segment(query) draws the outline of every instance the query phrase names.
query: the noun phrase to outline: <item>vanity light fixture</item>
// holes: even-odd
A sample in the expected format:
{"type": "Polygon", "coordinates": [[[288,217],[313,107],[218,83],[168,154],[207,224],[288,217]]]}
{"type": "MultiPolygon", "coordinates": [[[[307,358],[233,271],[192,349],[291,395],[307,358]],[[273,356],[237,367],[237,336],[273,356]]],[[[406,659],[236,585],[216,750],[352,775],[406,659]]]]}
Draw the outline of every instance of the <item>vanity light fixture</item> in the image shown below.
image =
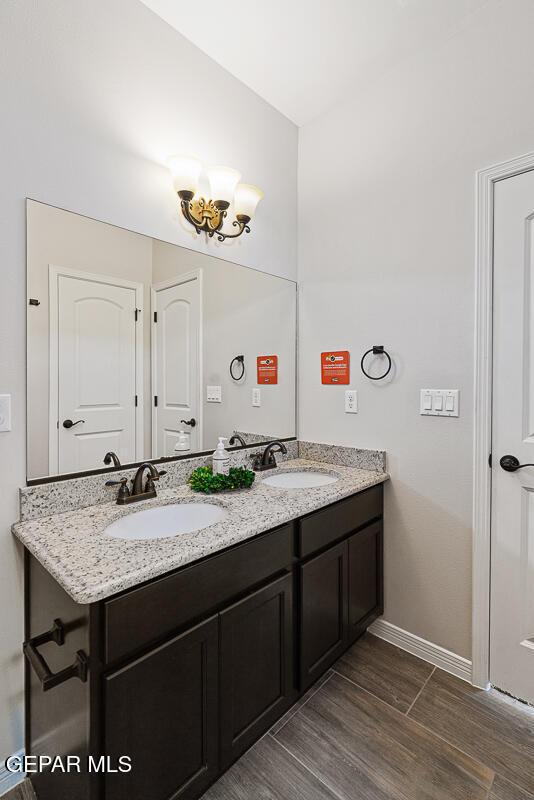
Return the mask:
{"type": "Polygon", "coordinates": [[[182,213],[188,222],[193,225],[199,235],[203,230],[212,238],[216,233],[219,241],[237,238],[244,232],[250,233],[249,223],[264,193],[257,187],[249,184],[239,183],[241,176],[236,170],[222,166],[208,167],[206,171],[210,187],[211,200],[197,195],[199,181],[203,166],[199,159],[183,156],[173,156],[167,162],[172,175],[174,187],[180,199],[182,213]],[[233,201],[236,217],[232,224],[239,232],[230,234],[221,231],[231,201],[233,201]]]}

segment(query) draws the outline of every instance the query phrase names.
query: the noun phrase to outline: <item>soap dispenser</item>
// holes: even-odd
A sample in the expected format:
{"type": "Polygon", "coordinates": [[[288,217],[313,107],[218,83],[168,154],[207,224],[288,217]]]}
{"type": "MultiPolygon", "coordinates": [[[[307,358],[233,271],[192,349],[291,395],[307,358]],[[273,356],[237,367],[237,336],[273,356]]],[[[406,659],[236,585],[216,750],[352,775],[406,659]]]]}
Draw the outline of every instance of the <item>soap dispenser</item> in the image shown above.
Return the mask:
{"type": "Polygon", "coordinates": [[[227,437],[219,437],[219,441],[216,449],[213,454],[213,465],[212,470],[213,474],[218,474],[229,475],[229,455],[225,448],[225,442],[227,441],[227,437]]]}

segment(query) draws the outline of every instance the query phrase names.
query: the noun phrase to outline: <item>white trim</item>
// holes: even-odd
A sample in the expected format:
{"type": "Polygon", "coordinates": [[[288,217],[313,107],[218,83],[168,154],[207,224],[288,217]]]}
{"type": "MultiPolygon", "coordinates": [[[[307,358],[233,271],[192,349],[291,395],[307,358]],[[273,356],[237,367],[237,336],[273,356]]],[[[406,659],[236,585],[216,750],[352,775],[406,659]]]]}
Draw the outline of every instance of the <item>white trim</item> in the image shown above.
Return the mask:
{"type": "Polygon", "coordinates": [[[198,403],[197,426],[199,446],[196,452],[203,451],[203,354],[204,350],[203,335],[204,326],[203,321],[203,269],[199,268],[152,285],[151,290],[151,306],[150,310],[151,328],[151,375],[152,395],[150,400],[152,409],[151,419],[152,425],[152,440],[151,444],[152,458],[159,458],[158,452],[157,409],[154,405],[152,396],[159,394],[157,386],[157,371],[156,367],[157,359],[156,351],[157,341],[157,329],[154,321],[154,313],[157,309],[156,299],[158,291],[192,281],[197,281],[199,306],[198,313],[198,352],[197,356],[198,366],[198,403]]]}
{"type": "MultiPolygon", "coordinates": [[[[26,776],[25,773],[11,772],[6,768],[5,760],[0,762],[0,798],[2,796],[24,781],[26,776]]],[[[23,749],[11,755],[14,757],[18,757],[22,758],[25,754],[23,749]]]]}
{"type": "Polygon", "coordinates": [[[56,475],[59,470],[59,445],[57,431],[59,410],[58,360],[59,338],[58,319],[58,278],[62,276],[86,280],[135,290],[135,306],[141,313],[135,328],[136,364],[135,382],[138,404],[135,408],[136,460],[141,461],[144,456],[144,412],[143,355],[144,351],[143,340],[143,284],[116,277],[56,266],[49,263],[49,415],[49,475],[56,475]]]}
{"type": "Polygon", "coordinates": [[[453,675],[467,682],[471,682],[472,665],[470,661],[440,646],[428,641],[384,620],[378,619],[368,629],[370,633],[453,675]]]}
{"type": "Polygon", "coordinates": [[[485,688],[489,686],[490,601],[491,581],[490,569],[491,559],[491,472],[488,462],[492,439],[492,331],[493,291],[493,237],[494,187],[496,182],[516,175],[534,168],[534,152],[478,171],[476,175],[476,254],[474,404],[474,434],[473,465],[474,479],[473,502],[473,527],[472,644],[472,684],[485,688]]]}

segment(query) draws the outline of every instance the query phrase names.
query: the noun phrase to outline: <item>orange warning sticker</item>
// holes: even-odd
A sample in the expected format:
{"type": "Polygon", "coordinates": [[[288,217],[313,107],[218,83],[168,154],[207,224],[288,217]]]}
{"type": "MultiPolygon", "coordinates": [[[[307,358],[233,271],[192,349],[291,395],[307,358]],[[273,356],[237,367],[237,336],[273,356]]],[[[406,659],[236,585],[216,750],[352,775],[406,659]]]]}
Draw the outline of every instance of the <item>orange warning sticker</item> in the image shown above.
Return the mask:
{"type": "Polygon", "coordinates": [[[268,384],[272,385],[278,383],[278,355],[271,355],[267,356],[257,356],[257,383],[263,385],[268,384]]]}
{"type": "Polygon", "coordinates": [[[321,377],[323,385],[340,384],[347,385],[350,381],[350,355],[349,351],[329,351],[321,353],[321,377]]]}

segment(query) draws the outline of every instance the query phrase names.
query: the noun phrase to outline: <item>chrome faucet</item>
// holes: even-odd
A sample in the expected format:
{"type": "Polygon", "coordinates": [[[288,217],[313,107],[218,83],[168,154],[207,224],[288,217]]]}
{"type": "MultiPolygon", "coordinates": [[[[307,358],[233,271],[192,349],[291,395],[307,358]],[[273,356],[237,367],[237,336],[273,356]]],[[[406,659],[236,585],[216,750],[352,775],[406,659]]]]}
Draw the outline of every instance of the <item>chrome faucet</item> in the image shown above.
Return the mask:
{"type": "Polygon", "coordinates": [[[119,485],[119,489],[116,502],[121,505],[157,497],[154,481],[158,481],[161,476],[166,474],[166,470],[158,471],[152,463],[148,462],[143,462],[139,467],[132,481],[132,487],[130,491],[127,486],[128,480],[125,476],[117,480],[107,480],[105,486],[114,486],[119,485]],[[149,474],[143,487],[143,482],[144,474],[147,469],[149,474]]]}
{"type": "Polygon", "coordinates": [[[251,457],[253,460],[253,469],[256,471],[264,471],[272,468],[276,468],[277,464],[275,459],[274,452],[280,452],[283,454],[287,454],[287,447],[281,442],[277,440],[269,443],[262,454],[257,454],[251,457]]]}

